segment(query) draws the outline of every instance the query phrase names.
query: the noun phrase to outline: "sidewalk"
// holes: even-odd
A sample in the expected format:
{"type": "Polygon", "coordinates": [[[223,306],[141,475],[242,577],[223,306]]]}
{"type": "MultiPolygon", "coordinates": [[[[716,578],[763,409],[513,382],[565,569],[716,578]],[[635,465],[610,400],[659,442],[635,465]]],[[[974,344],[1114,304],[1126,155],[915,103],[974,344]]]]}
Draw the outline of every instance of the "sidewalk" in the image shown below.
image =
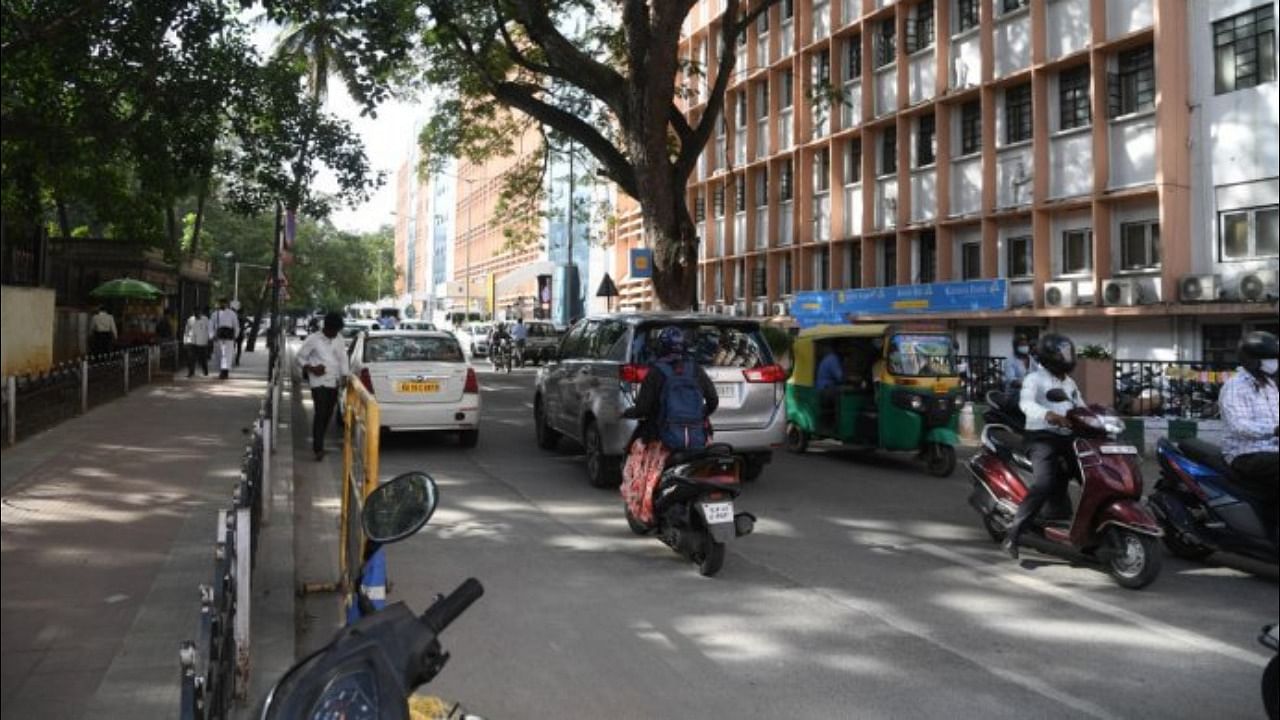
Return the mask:
{"type": "MultiPolygon", "coordinates": [[[[199,584],[210,582],[217,510],[228,507],[250,426],[266,393],[267,351],[262,347],[245,355],[229,381],[199,376],[156,383],[5,450],[0,478],[0,586],[0,664],[3,674],[0,714],[6,717],[72,718],[175,717],[179,710],[179,642],[199,638],[199,584]]],[[[263,527],[255,582],[269,570],[282,575],[272,596],[289,598],[287,609],[257,604],[267,587],[254,582],[253,660],[274,666],[293,656],[293,624],[278,619],[293,616],[291,587],[293,553],[272,552],[282,534],[291,546],[291,462],[277,461],[272,476],[275,504],[271,523],[263,527]],[[261,621],[270,616],[285,625],[259,645],[261,621]]],[[[279,457],[292,460],[291,428],[285,416],[281,422],[279,457]]]]}

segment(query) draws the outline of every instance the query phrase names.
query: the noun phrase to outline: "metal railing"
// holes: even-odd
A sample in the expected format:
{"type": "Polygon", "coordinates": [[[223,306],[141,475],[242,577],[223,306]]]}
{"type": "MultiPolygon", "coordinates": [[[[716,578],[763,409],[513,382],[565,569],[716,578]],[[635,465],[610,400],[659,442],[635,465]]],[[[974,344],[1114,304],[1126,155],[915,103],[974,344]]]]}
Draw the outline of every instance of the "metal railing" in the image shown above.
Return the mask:
{"type": "Polygon", "coordinates": [[[1235,372],[1235,365],[1228,363],[1189,361],[1115,360],[1115,402],[1117,410],[1123,415],[1193,419],[1219,419],[1218,397],[1223,384],[1235,372]]]}
{"type": "Polygon", "coordinates": [[[242,457],[241,470],[229,507],[218,511],[212,583],[200,585],[200,631],[198,640],[181,642],[179,653],[181,688],[180,717],[184,720],[219,719],[229,717],[247,697],[250,677],[250,598],[252,571],[257,552],[259,529],[264,518],[269,517],[271,490],[271,457],[280,411],[280,387],[286,354],[280,353],[273,359],[271,377],[242,457]]]}
{"type": "Polygon", "coordinates": [[[1004,357],[971,355],[959,355],[956,361],[962,375],[962,385],[966,400],[973,402],[984,402],[987,391],[1002,390],[1004,385],[1004,357]]]}
{"type": "Polygon", "coordinates": [[[171,341],[165,343],[128,348],[104,354],[86,356],[59,364],[41,373],[5,377],[2,396],[4,410],[0,422],[3,426],[1,435],[9,445],[86,412],[92,408],[125,395],[133,388],[150,383],[159,375],[171,374],[176,370],[177,342],[171,341]]]}

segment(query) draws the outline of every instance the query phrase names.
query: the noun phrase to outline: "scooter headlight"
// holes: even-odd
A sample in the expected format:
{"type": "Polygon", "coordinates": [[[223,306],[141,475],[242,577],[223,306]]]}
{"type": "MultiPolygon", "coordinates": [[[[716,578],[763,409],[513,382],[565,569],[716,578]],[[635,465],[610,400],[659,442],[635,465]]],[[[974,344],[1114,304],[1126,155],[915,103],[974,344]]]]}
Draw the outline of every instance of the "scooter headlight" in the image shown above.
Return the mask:
{"type": "Polygon", "coordinates": [[[910,408],[914,411],[920,412],[924,410],[925,403],[923,398],[919,395],[913,393],[910,397],[909,402],[910,408]]]}

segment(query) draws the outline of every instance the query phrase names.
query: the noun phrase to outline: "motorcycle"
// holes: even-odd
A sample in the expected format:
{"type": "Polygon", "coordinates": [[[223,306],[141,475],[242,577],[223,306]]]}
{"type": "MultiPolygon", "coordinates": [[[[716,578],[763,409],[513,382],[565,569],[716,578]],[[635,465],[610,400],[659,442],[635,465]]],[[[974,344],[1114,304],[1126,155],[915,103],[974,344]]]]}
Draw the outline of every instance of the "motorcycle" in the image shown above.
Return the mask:
{"type": "MultiPolygon", "coordinates": [[[[378,610],[362,592],[356,593],[361,616],[339,631],[328,645],[293,665],[269,692],[258,715],[263,720],[342,718],[349,720],[409,720],[411,708],[442,708],[449,718],[465,717],[456,705],[451,708],[434,698],[410,697],[414,689],[435,679],[449,658],[439,642],[440,634],[483,594],[483,586],[474,578],[469,578],[446,597],[440,597],[419,617],[400,601],[378,610]]],[[[371,547],[365,562],[382,545],[410,537],[425,525],[437,505],[435,483],[424,473],[407,473],[381,485],[366,498],[360,516],[371,547]]]]}
{"type": "MultiPolygon", "coordinates": [[[[1137,589],[1148,585],[1159,573],[1162,558],[1156,544],[1162,532],[1155,518],[1141,502],[1142,480],[1135,447],[1114,442],[1124,426],[1108,409],[1095,405],[1072,408],[1065,416],[1073,436],[1073,454],[1062,470],[1083,484],[1078,502],[1067,520],[1046,519],[1042,513],[1029,521],[1022,534],[1025,544],[1053,555],[1084,558],[1101,563],[1114,580],[1123,587],[1137,589]]],[[[1033,479],[1031,462],[1021,453],[1022,439],[1012,426],[995,421],[1008,415],[998,405],[982,432],[982,450],[966,464],[974,479],[969,504],[980,514],[987,533],[998,542],[1003,540],[1008,528],[1033,479]]],[[[1063,390],[1053,389],[1046,396],[1053,403],[1068,400],[1063,390]]]]}
{"type": "Polygon", "coordinates": [[[662,542],[697,565],[701,576],[714,576],[723,566],[727,541],[753,532],[756,517],[748,512],[735,512],[734,501],[741,492],[740,478],[741,462],[728,444],[711,444],[703,449],[675,451],[668,457],[654,490],[653,502],[655,523],[651,526],[635,518],[628,507],[626,516],[630,529],[638,535],[656,534],[662,542]]]}
{"type": "Polygon", "coordinates": [[[1275,528],[1268,528],[1265,519],[1266,505],[1240,486],[1238,479],[1216,445],[1197,438],[1186,439],[1176,442],[1163,438],[1158,441],[1156,450],[1160,474],[1153,493],[1146,501],[1165,532],[1164,543],[1175,556],[1190,560],[1203,560],[1216,551],[1228,551],[1272,563],[1280,562],[1280,549],[1275,528]]]}
{"type": "MultiPolygon", "coordinates": [[[[1264,706],[1269,720],[1280,720],[1280,655],[1274,655],[1265,668],[1262,680],[1262,690],[1264,706]]],[[[1280,652],[1280,624],[1272,624],[1263,627],[1258,639],[1261,644],[1269,649],[1274,653],[1280,652]]]]}
{"type": "Polygon", "coordinates": [[[490,349],[490,359],[495,371],[500,371],[504,370],[508,373],[512,372],[513,364],[513,359],[512,340],[505,338],[492,341],[490,349]]]}

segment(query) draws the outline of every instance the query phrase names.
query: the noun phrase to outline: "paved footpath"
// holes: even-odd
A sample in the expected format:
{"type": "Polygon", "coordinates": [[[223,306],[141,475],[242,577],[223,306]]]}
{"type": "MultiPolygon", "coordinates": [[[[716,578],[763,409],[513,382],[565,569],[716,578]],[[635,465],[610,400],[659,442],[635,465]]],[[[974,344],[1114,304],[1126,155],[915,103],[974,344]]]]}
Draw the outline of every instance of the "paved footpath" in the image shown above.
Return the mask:
{"type": "Polygon", "coordinates": [[[178,642],[199,637],[199,585],[210,581],[217,509],[228,507],[250,425],[266,392],[267,352],[262,348],[245,355],[230,379],[183,375],[145,387],[2,452],[0,559],[0,661],[3,693],[0,714],[7,718],[107,718],[176,717],[179,706],[178,642]]]}

